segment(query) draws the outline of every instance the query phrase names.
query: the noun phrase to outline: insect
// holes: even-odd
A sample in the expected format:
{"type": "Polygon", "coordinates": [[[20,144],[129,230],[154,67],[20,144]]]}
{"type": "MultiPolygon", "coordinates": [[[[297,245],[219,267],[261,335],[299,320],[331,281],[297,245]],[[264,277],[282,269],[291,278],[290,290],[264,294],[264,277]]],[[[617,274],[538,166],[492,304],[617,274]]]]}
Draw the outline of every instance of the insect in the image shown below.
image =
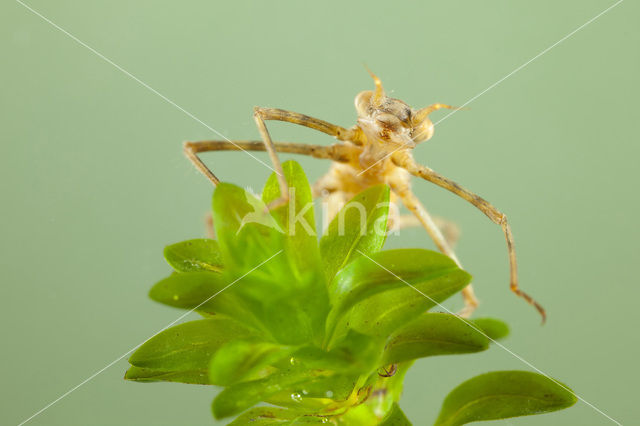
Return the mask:
{"type": "MultiPolygon", "coordinates": [[[[437,103],[415,110],[401,100],[388,97],[379,78],[370,72],[375,84],[375,89],[361,92],[355,97],[355,106],[357,113],[357,123],[349,129],[306,115],[281,109],[256,107],[254,111],[254,119],[263,141],[214,141],[184,142],[184,152],[189,159],[215,186],[220,182],[213,172],[203,163],[197,154],[210,151],[242,150],[267,152],[276,172],[282,196],[267,207],[275,208],[288,202],[288,187],[277,153],[295,153],[333,161],[329,171],[314,184],[314,195],[327,197],[330,212],[336,212],[351,198],[366,188],[379,184],[387,184],[391,190],[391,202],[397,204],[402,203],[425,229],[439,250],[460,265],[451,243],[446,239],[437,223],[417,197],[412,192],[410,182],[411,176],[423,179],[451,192],[472,204],[502,229],[506,240],[510,270],[510,290],[538,309],[544,323],[546,315],[541,305],[519,288],[518,282],[516,256],[511,229],[506,216],[484,199],[453,181],[414,160],[412,150],[420,143],[428,140],[434,135],[434,125],[428,115],[442,108],[456,109],[449,105],[437,103]],[[266,126],[268,120],[276,120],[304,126],[332,136],[340,142],[328,146],[295,143],[273,142],[266,126]]],[[[469,316],[479,304],[470,283],[462,292],[465,306],[460,315],[469,316]]],[[[392,217],[402,225],[411,223],[404,217],[392,217]]]]}

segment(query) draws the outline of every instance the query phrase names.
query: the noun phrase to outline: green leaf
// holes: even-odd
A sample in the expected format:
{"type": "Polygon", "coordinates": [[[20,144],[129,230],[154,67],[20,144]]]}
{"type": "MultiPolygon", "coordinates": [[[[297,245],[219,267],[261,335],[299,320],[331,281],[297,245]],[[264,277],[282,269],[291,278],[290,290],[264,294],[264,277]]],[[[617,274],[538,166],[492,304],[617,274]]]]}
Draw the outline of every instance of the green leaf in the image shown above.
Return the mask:
{"type": "Polygon", "coordinates": [[[295,410],[270,407],[257,407],[246,412],[236,418],[233,422],[229,423],[229,426],[239,426],[249,424],[253,426],[272,425],[293,425],[311,423],[325,423],[326,421],[324,417],[310,415],[298,412],[295,410]]]}
{"type": "Polygon", "coordinates": [[[316,377],[326,376],[328,373],[315,370],[308,370],[296,368],[291,369],[275,373],[262,379],[246,382],[237,383],[226,388],[215,398],[212,405],[212,409],[214,416],[218,419],[237,414],[250,407],[280,392],[290,390],[294,394],[293,388],[312,380],[316,377]]]}
{"type": "MultiPolygon", "coordinates": [[[[312,192],[306,176],[300,165],[294,161],[287,161],[282,164],[285,178],[289,186],[289,203],[271,211],[271,214],[287,236],[287,252],[296,266],[297,271],[317,270],[321,269],[315,222],[312,192]]],[[[272,173],[263,189],[262,200],[266,205],[280,198],[281,192],[276,174],[272,173]]]]}
{"type": "MultiPolygon", "coordinates": [[[[232,340],[246,338],[252,336],[252,332],[235,321],[225,318],[213,318],[184,323],[165,330],[152,337],[136,350],[128,361],[134,366],[146,369],[159,370],[165,374],[180,372],[187,373],[197,372],[199,373],[207,371],[211,357],[221,346],[232,340]]],[[[143,373],[153,378],[153,375],[146,371],[135,371],[130,374],[137,377],[143,373]]],[[[161,374],[158,379],[162,380],[161,374]]]]}
{"type": "Polygon", "coordinates": [[[337,272],[352,260],[360,256],[360,252],[370,255],[380,250],[386,238],[387,219],[389,204],[389,188],[385,185],[380,185],[369,188],[350,200],[332,221],[325,234],[320,241],[320,249],[326,277],[331,280],[337,272]]]}
{"type": "Polygon", "coordinates": [[[385,350],[384,359],[384,365],[393,364],[424,357],[439,355],[472,353],[488,349],[489,341],[485,336],[473,328],[471,322],[455,315],[439,313],[426,313],[401,329],[390,338],[385,350]]]}
{"type": "Polygon", "coordinates": [[[179,371],[165,371],[131,366],[127,371],[125,375],[126,380],[141,382],[155,382],[159,381],[170,382],[175,382],[191,384],[199,384],[206,385],[210,384],[207,370],[198,369],[179,371]]]}
{"type": "MultiPolygon", "coordinates": [[[[212,202],[214,225],[225,267],[234,270],[236,277],[252,269],[273,255],[284,250],[284,237],[278,224],[267,210],[263,202],[239,187],[226,183],[220,183],[215,189],[212,202]]],[[[271,270],[276,270],[285,266],[284,272],[290,272],[286,256],[282,256],[274,262],[269,262],[266,266],[271,270]]]]}
{"type": "MultiPolygon", "coordinates": [[[[309,297],[309,293],[305,291],[301,291],[297,294],[290,293],[277,299],[273,299],[264,306],[262,320],[269,330],[276,341],[282,344],[289,345],[299,345],[320,339],[323,332],[322,328],[325,316],[319,314],[317,307],[310,306],[309,300],[318,300],[323,313],[328,309],[326,302],[326,293],[317,297],[309,297]],[[308,297],[301,297],[303,295],[308,297]]],[[[284,284],[289,284],[285,280],[284,284]]]]}
{"type": "Polygon", "coordinates": [[[349,327],[365,334],[386,337],[394,332],[432,307],[432,303],[417,291],[409,286],[387,291],[373,295],[358,303],[352,310],[348,318],[349,327]]]}
{"type": "Polygon", "coordinates": [[[228,284],[227,278],[219,274],[208,272],[185,272],[187,273],[174,274],[160,281],[153,286],[149,293],[149,297],[158,302],[171,306],[186,309],[193,309],[197,307],[197,310],[213,314],[220,312],[220,309],[224,310],[226,304],[219,301],[225,297],[229,298],[229,294],[222,291],[228,284]]]}
{"type": "Polygon", "coordinates": [[[396,402],[400,400],[403,390],[403,384],[405,376],[409,369],[413,365],[413,361],[410,361],[392,365],[389,365],[377,370],[375,374],[377,380],[372,389],[371,394],[378,397],[371,400],[367,404],[377,413],[388,413],[396,402]],[[381,376],[380,373],[384,374],[384,370],[394,373],[389,377],[381,376]]]}
{"type": "Polygon", "coordinates": [[[364,425],[378,425],[380,421],[379,417],[375,414],[374,409],[369,404],[365,403],[350,407],[346,412],[335,419],[337,426],[351,426],[355,425],[359,426],[364,425]]]}
{"type": "Polygon", "coordinates": [[[509,328],[507,324],[499,320],[491,318],[479,318],[472,321],[475,325],[479,327],[490,339],[495,340],[499,340],[507,336],[510,332],[509,328]]]}
{"type": "Polygon", "coordinates": [[[312,346],[306,346],[295,351],[292,355],[292,362],[301,364],[304,368],[328,370],[352,373],[365,373],[373,369],[379,365],[381,352],[384,345],[384,340],[361,334],[353,330],[349,330],[348,334],[330,350],[328,351],[312,346]]]}
{"type": "Polygon", "coordinates": [[[477,376],[463,383],[454,389],[445,399],[439,416],[435,424],[451,426],[461,425],[476,421],[492,420],[552,412],[572,406],[577,402],[577,398],[566,386],[539,374],[525,371],[498,371],[477,376]]]}
{"type": "Polygon", "coordinates": [[[284,344],[300,344],[312,340],[321,342],[324,332],[324,321],[329,307],[327,291],[322,278],[314,271],[298,271],[287,251],[288,237],[281,232],[281,228],[267,210],[265,204],[240,188],[229,184],[219,184],[214,193],[213,200],[213,211],[216,228],[225,265],[225,273],[230,283],[242,278],[232,289],[251,309],[278,342],[284,344]],[[314,300],[313,305],[306,302],[310,300],[314,300]]]}
{"type": "MultiPolygon", "coordinates": [[[[294,401],[291,397],[291,392],[287,392],[275,395],[265,401],[280,406],[291,406],[305,409],[313,404],[308,402],[311,400],[315,401],[317,406],[317,401],[321,402],[320,408],[324,408],[328,399],[335,401],[346,401],[352,394],[359,378],[358,374],[343,373],[325,377],[317,377],[304,382],[302,388],[297,392],[302,396],[302,400],[297,399],[294,401]]],[[[317,407],[315,411],[319,411],[317,407]]]]}
{"type": "Polygon", "coordinates": [[[390,332],[414,319],[422,313],[459,291],[467,285],[471,278],[469,274],[462,270],[447,256],[431,251],[419,249],[400,249],[380,252],[368,257],[361,257],[348,265],[337,274],[330,286],[330,298],[334,307],[329,315],[327,331],[331,332],[341,319],[357,304],[379,294],[394,296],[392,291],[400,289],[404,297],[412,301],[411,308],[405,306],[405,310],[398,310],[393,305],[379,306],[377,310],[366,311],[368,305],[356,306],[354,314],[363,319],[361,323],[349,322],[351,327],[363,333],[387,337],[390,332]]]}
{"type": "Polygon", "coordinates": [[[209,370],[209,376],[212,384],[221,385],[229,385],[241,381],[252,379],[257,379],[254,375],[269,366],[285,358],[288,358],[295,348],[290,347],[267,342],[253,342],[241,340],[237,340],[228,343],[220,348],[212,357],[209,370]]]}
{"type": "Polygon", "coordinates": [[[222,314],[236,319],[240,322],[259,328],[260,326],[254,315],[228,284],[234,282],[225,275],[209,272],[186,272],[184,273],[175,273],[154,285],[149,294],[149,298],[166,305],[189,310],[194,309],[198,312],[209,314],[222,314]]]}
{"type": "Polygon", "coordinates": [[[220,250],[217,241],[210,239],[194,239],[181,242],[165,247],[164,252],[165,261],[177,272],[207,271],[214,272],[221,272],[223,265],[220,250]]]}
{"type": "MultiPolygon", "coordinates": [[[[298,320],[280,306],[267,316],[272,319],[276,316],[281,317],[279,330],[293,326],[300,328],[303,322],[309,329],[308,335],[319,343],[324,332],[324,325],[329,306],[326,288],[326,281],[320,260],[315,224],[313,200],[310,186],[304,172],[296,161],[288,161],[282,164],[285,178],[289,187],[289,202],[284,206],[271,210],[271,214],[286,235],[284,256],[291,262],[292,274],[282,276],[289,281],[294,281],[299,283],[294,295],[288,295],[288,304],[297,307],[292,311],[297,312],[298,320]],[[314,303],[307,302],[314,299],[314,303]],[[300,316],[302,310],[306,311],[300,316]]],[[[268,204],[280,198],[281,194],[277,177],[274,172],[269,178],[264,188],[262,198],[264,203],[268,204]]]]}
{"type": "Polygon", "coordinates": [[[380,426],[411,426],[412,424],[405,415],[400,408],[396,402],[392,407],[390,412],[386,415],[380,424],[380,426]]]}

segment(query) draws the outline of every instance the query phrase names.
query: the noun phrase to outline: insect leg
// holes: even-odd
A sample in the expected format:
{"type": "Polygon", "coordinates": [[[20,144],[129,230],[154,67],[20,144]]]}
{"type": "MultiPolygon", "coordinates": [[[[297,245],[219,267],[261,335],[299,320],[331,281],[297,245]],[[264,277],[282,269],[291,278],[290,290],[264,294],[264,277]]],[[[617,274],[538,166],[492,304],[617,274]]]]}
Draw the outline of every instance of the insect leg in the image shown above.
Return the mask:
{"type": "Polygon", "coordinates": [[[267,152],[275,169],[277,179],[280,189],[280,197],[268,204],[267,209],[271,210],[286,204],[289,200],[288,184],[284,175],[284,171],[267,128],[262,114],[260,108],[254,108],[254,119],[260,133],[267,152]]]}
{"type": "MultiPolygon", "coordinates": [[[[455,247],[460,235],[460,231],[458,227],[454,222],[444,218],[436,216],[432,216],[434,223],[440,230],[445,240],[451,248],[455,247]]],[[[409,215],[401,215],[398,219],[398,225],[399,229],[410,228],[410,227],[423,226],[415,215],[411,214],[409,215]]]]}
{"type": "Polygon", "coordinates": [[[324,121],[302,114],[284,110],[271,108],[254,107],[254,119],[261,135],[266,149],[275,168],[280,187],[281,197],[271,202],[268,207],[270,209],[276,208],[287,203],[289,198],[288,187],[280,161],[266,125],[265,121],[270,120],[282,121],[300,125],[320,131],[335,137],[341,140],[358,139],[355,135],[357,134],[357,130],[348,130],[324,121]]]}
{"type": "MultiPolygon", "coordinates": [[[[262,141],[227,141],[214,140],[210,141],[185,142],[183,147],[185,155],[194,165],[203,174],[216,186],[220,181],[216,175],[203,163],[198,154],[203,152],[218,151],[238,151],[242,150],[251,151],[265,151],[266,147],[262,141]]],[[[334,161],[344,161],[345,149],[344,145],[336,144],[329,146],[313,145],[293,143],[279,143],[277,142],[273,144],[277,152],[300,154],[322,159],[330,159],[334,161]]]]}
{"type": "Polygon", "coordinates": [[[334,137],[339,140],[352,142],[357,145],[361,145],[363,136],[360,128],[356,127],[349,129],[306,115],[300,113],[274,108],[270,108],[254,107],[254,116],[258,116],[265,120],[270,120],[281,121],[299,125],[319,131],[334,137]]]}
{"type": "MultiPolygon", "coordinates": [[[[398,187],[392,184],[392,190],[396,193],[403,203],[415,216],[434,242],[436,246],[441,252],[449,257],[461,268],[461,264],[455,253],[430,214],[408,187],[398,187]]],[[[465,308],[460,312],[460,316],[469,317],[478,305],[478,301],[475,295],[471,283],[462,290],[462,292],[465,304],[465,308]]]]}
{"type": "MultiPolygon", "coordinates": [[[[241,150],[254,151],[264,151],[267,149],[262,141],[201,141],[199,142],[184,142],[184,152],[187,157],[195,166],[200,171],[216,186],[220,181],[216,176],[202,161],[197,154],[212,151],[237,151],[241,150]]],[[[300,154],[322,159],[330,159],[336,161],[340,161],[344,155],[342,145],[325,146],[301,144],[295,143],[283,143],[275,142],[276,151],[281,152],[300,154]]],[[[215,238],[215,235],[211,213],[208,213],[205,219],[206,234],[208,238],[215,238]]]]}
{"type": "Polygon", "coordinates": [[[455,182],[437,173],[431,169],[415,162],[410,153],[406,152],[398,152],[392,156],[392,160],[396,165],[405,169],[411,174],[433,183],[457,195],[472,204],[502,228],[506,240],[510,267],[510,288],[512,292],[526,300],[530,304],[535,307],[542,317],[543,323],[547,317],[544,308],[530,296],[519,288],[518,281],[516,256],[511,229],[507,221],[507,217],[488,202],[482,198],[461,186],[455,182]]]}
{"type": "Polygon", "coordinates": [[[213,220],[212,213],[208,212],[205,217],[205,224],[206,234],[207,238],[212,239],[216,239],[216,237],[213,220]]]}

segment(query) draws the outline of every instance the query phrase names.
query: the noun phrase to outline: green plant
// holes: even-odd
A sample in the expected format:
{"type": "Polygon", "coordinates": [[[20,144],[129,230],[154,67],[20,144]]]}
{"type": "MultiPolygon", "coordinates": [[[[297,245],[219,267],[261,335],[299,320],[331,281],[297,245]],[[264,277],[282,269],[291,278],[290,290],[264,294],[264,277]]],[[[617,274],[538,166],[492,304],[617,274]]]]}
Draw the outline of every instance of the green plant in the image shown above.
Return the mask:
{"type": "MultiPolygon", "coordinates": [[[[383,250],[388,209],[389,191],[386,186],[375,186],[358,195],[344,207],[344,228],[336,217],[318,243],[309,184],[300,166],[293,161],[283,164],[287,180],[296,193],[290,204],[267,213],[265,205],[280,196],[275,175],[269,178],[260,201],[237,186],[222,182],[213,193],[213,216],[218,240],[198,239],[167,246],[164,256],[175,272],[151,288],[150,297],[160,303],[197,312],[204,318],[174,326],[152,337],[131,356],[125,379],[144,382],[165,381],[224,386],[211,405],[216,419],[239,415],[231,424],[273,425],[278,424],[324,423],[344,425],[410,425],[398,405],[404,376],[415,359],[438,355],[473,353],[486,350],[492,341],[508,335],[507,325],[495,319],[466,320],[454,315],[426,312],[466,286],[471,277],[446,256],[424,249],[383,250]],[[272,405],[254,408],[261,401],[272,405]],[[352,206],[361,205],[366,214],[352,206]]],[[[577,401],[571,391],[545,376],[523,371],[500,371],[480,375],[461,384],[446,397],[435,425],[449,425],[549,412],[573,405],[577,401]]]]}

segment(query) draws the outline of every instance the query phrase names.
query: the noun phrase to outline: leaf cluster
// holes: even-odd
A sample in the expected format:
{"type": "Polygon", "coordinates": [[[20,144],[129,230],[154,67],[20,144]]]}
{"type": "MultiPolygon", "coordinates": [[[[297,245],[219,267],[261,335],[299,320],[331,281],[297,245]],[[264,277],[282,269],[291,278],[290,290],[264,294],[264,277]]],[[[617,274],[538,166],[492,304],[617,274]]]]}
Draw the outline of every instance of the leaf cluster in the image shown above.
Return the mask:
{"type": "MultiPolygon", "coordinates": [[[[289,204],[268,212],[266,205],[281,196],[275,174],[268,179],[260,200],[236,185],[222,183],[215,189],[212,206],[217,240],[199,238],[167,246],[163,255],[174,271],[151,288],[150,298],[163,304],[197,312],[203,318],[176,325],[150,338],[131,357],[125,379],[143,382],[167,381],[225,387],[211,403],[215,418],[238,416],[231,424],[264,425],[314,423],[406,425],[410,424],[398,405],[405,373],[416,359],[439,355],[467,354],[487,350],[491,342],[508,334],[506,323],[493,319],[468,320],[449,314],[428,311],[465,287],[472,277],[443,254],[421,249],[383,250],[389,199],[389,187],[377,185],[359,194],[344,207],[340,224],[340,213],[317,240],[311,190],[303,170],[294,161],[283,164],[288,184],[294,195],[289,204]],[[254,407],[261,402],[271,405],[254,407]]],[[[460,385],[447,396],[435,424],[449,425],[541,413],[565,408],[575,403],[574,394],[551,379],[531,372],[502,371],[480,375],[460,385]]]]}

